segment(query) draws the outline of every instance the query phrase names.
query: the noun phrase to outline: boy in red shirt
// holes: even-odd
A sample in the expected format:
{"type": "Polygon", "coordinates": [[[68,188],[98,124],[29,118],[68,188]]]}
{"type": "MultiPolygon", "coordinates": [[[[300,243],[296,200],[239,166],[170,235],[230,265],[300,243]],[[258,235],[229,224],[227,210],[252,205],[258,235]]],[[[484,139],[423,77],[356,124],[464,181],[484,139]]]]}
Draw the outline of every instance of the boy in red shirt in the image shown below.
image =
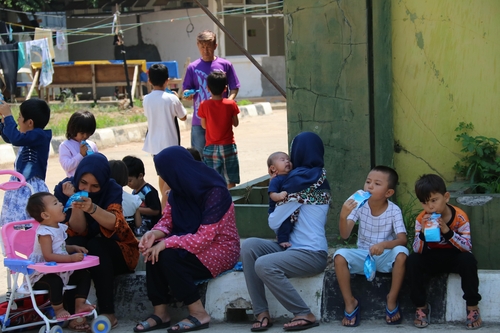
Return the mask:
{"type": "Polygon", "coordinates": [[[239,123],[238,117],[239,109],[235,101],[222,97],[223,92],[227,89],[227,81],[226,74],[221,71],[212,71],[207,78],[207,86],[212,96],[211,99],[202,102],[198,110],[198,115],[201,120],[201,125],[206,131],[205,135],[206,141],[205,147],[203,151],[203,160],[206,165],[216,170],[226,181],[228,189],[240,182],[238,156],[233,131],[233,126],[237,127],[239,123]]]}

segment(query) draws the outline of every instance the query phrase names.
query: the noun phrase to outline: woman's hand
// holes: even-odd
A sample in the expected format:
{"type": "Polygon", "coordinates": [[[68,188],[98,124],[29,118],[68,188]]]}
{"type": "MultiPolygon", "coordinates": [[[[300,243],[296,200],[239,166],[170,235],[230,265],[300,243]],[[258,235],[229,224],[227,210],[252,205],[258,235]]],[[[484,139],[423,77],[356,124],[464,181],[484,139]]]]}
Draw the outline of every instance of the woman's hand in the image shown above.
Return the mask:
{"type": "Polygon", "coordinates": [[[153,231],[148,231],[142,236],[138,246],[140,252],[144,254],[147,250],[151,248],[156,238],[156,237],[153,231]]]}
{"type": "Polygon", "coordinates": [[[88,252],[88,250],[84,247],[76,245],[66,245],[66,251],[69,253],[80,253],[87,254],[88,252]]]}
{"type": "Polygon", "coordinates": [[[71,197],[76,191],[71,181],[66,181],[66,182],[62,184],[62,190],[65,196],[66,195],[67,197],[71,197]]]}
{"type": "Polygon", "coordinates": [[[143,252],[143,255],[145,259],[145,263],[147,261],[151,261],[152,265],[158,262],[159,253],[163,250],[165,249],[165,243],[164,241],[160,241],[154,246],[143,252]]]}
{"type": "Polygon", "coordinates": [[[91,198],[85,197],[82,196],[80,201],[74,201],[72,204],[72,208],[75,209],[79,209],[85,212],[90,214],[91,213],[94,211],[94,205],[91,198]]]}

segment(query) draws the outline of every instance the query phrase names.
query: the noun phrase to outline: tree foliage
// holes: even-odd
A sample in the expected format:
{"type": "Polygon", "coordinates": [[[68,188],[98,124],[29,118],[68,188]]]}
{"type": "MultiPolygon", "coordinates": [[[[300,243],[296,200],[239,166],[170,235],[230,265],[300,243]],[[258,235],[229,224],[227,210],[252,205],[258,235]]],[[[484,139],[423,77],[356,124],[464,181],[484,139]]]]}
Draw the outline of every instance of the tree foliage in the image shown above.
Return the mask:
{"type": "MultiPolygon", "coordinates": [[[[26,12],[49,11],[58,10],[62,10],[64,7],[64,0],[0,0],[0,6],[3,6],[5,8],[9,8],[26,12]]],[[[86,0],[89,8],[93,8],[97,6],[98,0],[86,0]]]]}

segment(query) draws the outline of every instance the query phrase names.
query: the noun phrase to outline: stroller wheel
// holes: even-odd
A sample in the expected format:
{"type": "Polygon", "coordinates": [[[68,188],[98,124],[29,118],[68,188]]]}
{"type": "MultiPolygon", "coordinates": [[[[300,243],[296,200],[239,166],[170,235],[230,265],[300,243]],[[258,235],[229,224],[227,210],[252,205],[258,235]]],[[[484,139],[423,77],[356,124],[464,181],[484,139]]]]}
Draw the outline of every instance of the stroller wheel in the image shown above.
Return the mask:
{"type": "Polygon", "coordinates": [[[46,333],[46,325],[42,325],[39,330],[38,333],[46,333]]]}
{"type": "Polygon", "coordinates": [[[63,331],[62,327],[58,325],[53,325],[49,332],[50,333],[63,333],[63,331]]]}
{"type": "Polygon", "coordinates": [[[110,332],[111,328],[111,323],[107,317],[102,315],[99,315],[92,321],[91,325],[91,329],[93,333],[106,333],[110,332]]]}

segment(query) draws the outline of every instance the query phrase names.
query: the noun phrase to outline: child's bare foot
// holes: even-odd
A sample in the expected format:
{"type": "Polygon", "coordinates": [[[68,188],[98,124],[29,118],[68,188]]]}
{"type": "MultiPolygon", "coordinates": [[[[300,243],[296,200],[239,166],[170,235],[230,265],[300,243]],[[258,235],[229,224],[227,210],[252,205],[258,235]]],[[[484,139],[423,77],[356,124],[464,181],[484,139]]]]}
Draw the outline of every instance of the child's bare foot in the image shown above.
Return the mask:
{"type": "Polygon", "coordinates": [[[58,320],[61,319],[63,320],[67,318],[72,315],[61,305],[59,306],[52,307],[54,310],[55,315],[58,320]]]}
{"type": "Polygon", "coordinates": [[[291,243],[287,242],[283,242],[278,244],[280,245],[280,246],[286,249],[287,248],[291,247],[292,245],[291,243]]]}

